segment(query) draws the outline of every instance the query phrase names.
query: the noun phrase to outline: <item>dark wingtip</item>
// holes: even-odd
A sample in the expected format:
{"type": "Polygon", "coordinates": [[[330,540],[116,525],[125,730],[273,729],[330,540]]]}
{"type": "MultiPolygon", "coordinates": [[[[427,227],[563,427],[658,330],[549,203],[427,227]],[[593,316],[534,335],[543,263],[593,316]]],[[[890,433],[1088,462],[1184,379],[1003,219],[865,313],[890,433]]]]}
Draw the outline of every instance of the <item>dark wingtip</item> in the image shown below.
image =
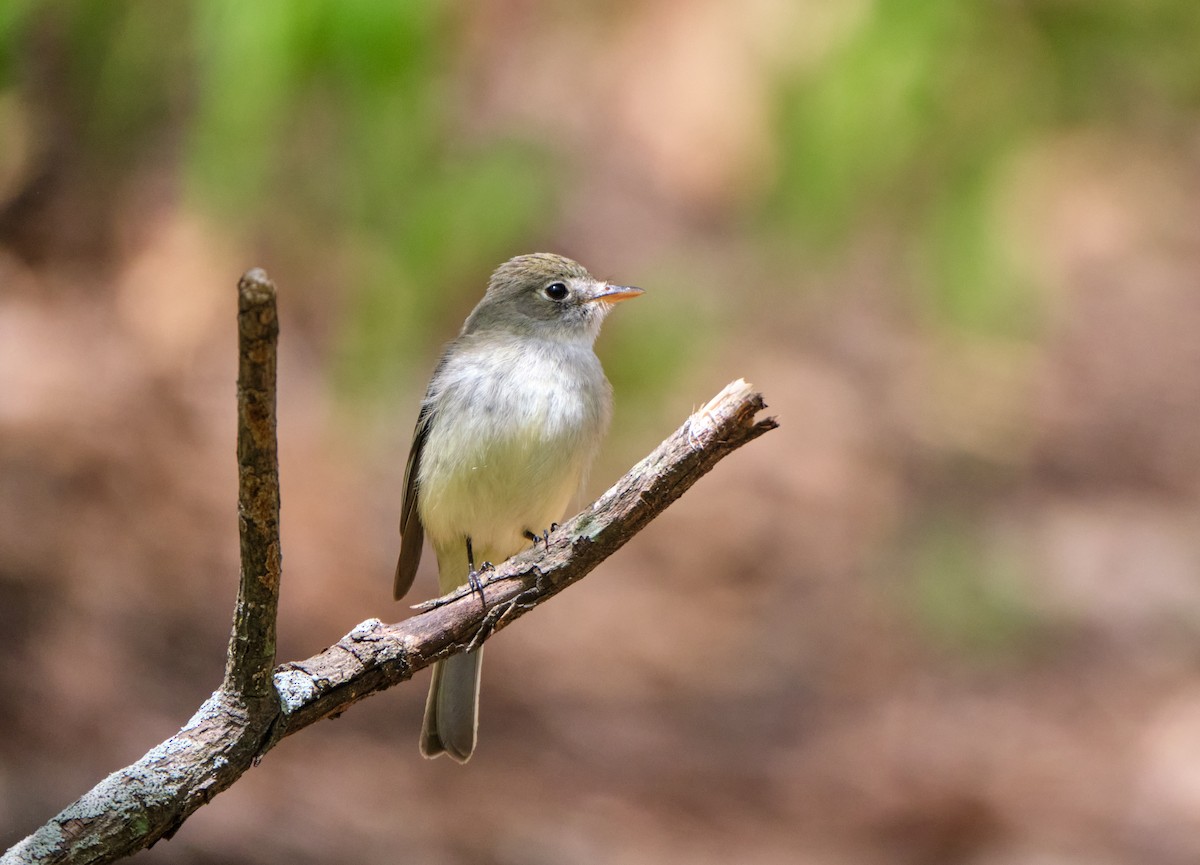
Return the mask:
{"type": "Polygon", "coordinates": [[[395,600],[399,601],[405,596],[412,586],[415,573],[404,574],[404,561],[402,555],[398,560],[395,572],[394,579],[393,596],[395,600]]]}

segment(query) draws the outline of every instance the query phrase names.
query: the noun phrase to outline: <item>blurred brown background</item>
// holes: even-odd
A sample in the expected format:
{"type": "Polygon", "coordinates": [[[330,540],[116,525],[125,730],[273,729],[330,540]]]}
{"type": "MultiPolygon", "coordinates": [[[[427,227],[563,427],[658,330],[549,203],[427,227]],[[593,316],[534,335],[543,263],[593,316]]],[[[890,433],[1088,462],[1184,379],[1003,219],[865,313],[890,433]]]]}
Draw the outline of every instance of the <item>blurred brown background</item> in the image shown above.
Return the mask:
{"type": "Polygon", "coordinates": [[[468,767],[419,759],[416,744],[426,676],[292,738],[140,860],[167,863],[435,862],[440,863],[1194,863],[1200,856],[1200,45],[1200,5],[1191,0],[928,0],[588,3],[180,2],[7,0],[0,14],[0,845],[12,844],[96,782],[174,732],[219,682],[236,584],[235,285],[242,270],[263,265],[279,284],[283,328],[279,396],[284,558],[280,660],[312,655],[365,618],[406,616],[389,598],[403,467],[419,396],[436,357],[503,258],[535,249],[558,251],[649,293],[613,316],[597,347],[616,387],[617,417],[589,490],[602,490],[729,380],[744,376],[762,389],[783,427],[732,457],[590,578],[494,641],[484,685],[480,749],[468,767]]]}

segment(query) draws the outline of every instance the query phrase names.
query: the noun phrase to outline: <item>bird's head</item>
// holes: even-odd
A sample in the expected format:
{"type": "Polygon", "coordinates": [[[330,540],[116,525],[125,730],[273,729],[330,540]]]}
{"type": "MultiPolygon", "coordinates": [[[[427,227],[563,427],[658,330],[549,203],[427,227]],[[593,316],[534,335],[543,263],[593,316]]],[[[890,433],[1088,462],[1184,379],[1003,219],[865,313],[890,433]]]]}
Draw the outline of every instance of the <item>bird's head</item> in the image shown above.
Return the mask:
{"type": "Polygon", "coordinates": [[[594,340],[604,318],[615,303],[642,294],[643,290],[635,287],[614,285],[595,278],[580,264],[570,259],[550,253],[535,253],[515,257],[499,266],[492,275],[485,296],[469,316],[464,327],[464,333],[486,330],[500,330],[561,340],[594,340]]]}

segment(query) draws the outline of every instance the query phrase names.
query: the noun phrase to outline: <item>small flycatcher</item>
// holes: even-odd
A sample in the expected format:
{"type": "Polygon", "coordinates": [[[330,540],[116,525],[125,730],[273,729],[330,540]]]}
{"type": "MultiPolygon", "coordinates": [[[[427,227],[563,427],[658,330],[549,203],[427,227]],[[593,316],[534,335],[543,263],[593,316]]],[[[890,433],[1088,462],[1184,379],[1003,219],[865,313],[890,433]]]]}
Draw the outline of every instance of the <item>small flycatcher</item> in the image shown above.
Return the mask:
{"type": "MultiPolygon", "coordinates": [[[[398,600],[410,589],[420,560],[424,536],[428,535],[437,558],[440,590],[444,593],[477,580],[476,563],[500,562],[512,556],[560,517],[580,487],[611,416],[611,388],[592,348],[602,322],[615,303],[642,294],[642,290],[596,280],[582,265],[558,255],[538,253],[511,258],[493,273],[486,292],[436,366],[420,409],[406,471],[400,525],[402,539],[393,592],[398,600]]],[[[461,763],[469,759],[476,745],[481,649],[435,663],[420,742],[421,754],[430,758],[446,753],[461,763]]]]}

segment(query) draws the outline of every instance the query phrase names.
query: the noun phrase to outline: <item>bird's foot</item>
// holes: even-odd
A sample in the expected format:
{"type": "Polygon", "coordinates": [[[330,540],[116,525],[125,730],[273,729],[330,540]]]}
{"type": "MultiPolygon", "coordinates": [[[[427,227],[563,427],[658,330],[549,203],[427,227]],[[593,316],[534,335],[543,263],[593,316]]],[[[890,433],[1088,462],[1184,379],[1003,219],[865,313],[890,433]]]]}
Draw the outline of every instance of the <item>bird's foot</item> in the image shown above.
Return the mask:
{"type": "Polygon", "coordinates": [[[515,614],[522,613],[535,606],[534,602],[540,593],[540,589],[535,586],[524,591],[516,596],[493,607],[486,613],[468,647],[467,652],[476,651],[506,619],[515,614]]]}
{"type": "Polygon", "coordinates": [[[483,562],[478,570],[473,569],[469,570],[466,584],[460,586],[450,593],[441,597],[427,600],[409,607],[413,610],[419,612],[426,612],[455,602],[467,596],[478,594],[482,605],[486,608],[486,601],[484,595],[484,587],[488,582],[482,578],[485,574],[496,570],[491,562],[483,562]]]}
{"type": "Polygon", "coordinates": [[[524,537],[531,541],[535,547],[540,540],[543,544],[545,549],[548,550],[549,544],[549,535],[559,527],[559,523],[552,523],[548,529],[544,529],[541,535],[526,529],[524,533],[524,537]]]}
{"type": "Polygon", "coordinates": [[[484,593],[484,583],[480,578],[482,574],[496,570],[494,566],[490,561],[484,561],[477,570],[472,567],[469,571],[467,582],[471,592],[479,595],[481,605],[486,608],[486,601],[484,593]]]}

